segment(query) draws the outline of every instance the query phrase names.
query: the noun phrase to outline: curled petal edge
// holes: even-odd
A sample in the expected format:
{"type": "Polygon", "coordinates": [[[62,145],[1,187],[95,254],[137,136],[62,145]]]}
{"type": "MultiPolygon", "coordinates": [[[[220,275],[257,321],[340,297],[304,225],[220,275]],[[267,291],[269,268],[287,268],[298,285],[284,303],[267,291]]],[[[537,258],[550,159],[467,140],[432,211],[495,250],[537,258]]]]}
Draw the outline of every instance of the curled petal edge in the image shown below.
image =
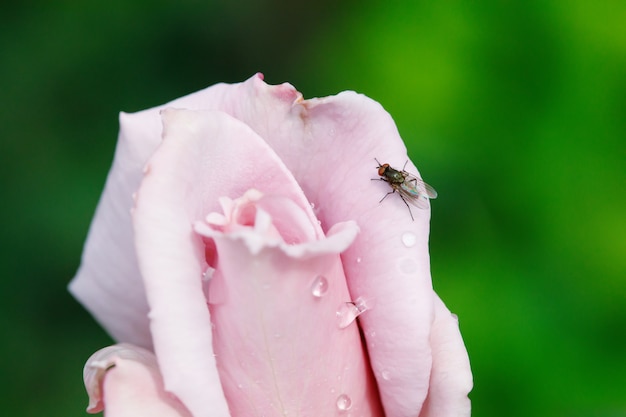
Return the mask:
{"type": "Polygon", "coordinates": [[[141,410],[156,417],[187,417],[191,416],[182,403],[174,396],[164,390],[162,377],[159,371],[155,355],[148,350],[129,344],[118,344],[101,349],[93,354],[87,361],[83,371],[84,381],[89,397],[88,413],[97,413],[107,409],[107,415],[120,416],[132,415],[141,410]],[[128,393],[129,385],[133,390],[128,393]]]}
{"type": "MultiPolygon", "coordinates": [[[[329,229],[326,238],[316,239],[313,233],[305,233],[307,241],[296,244],[289,244],[277,234],[269,232],[259,233],[259,227],[264,228],[274,220],[277,220],[277,216],[272,216],[273,213],[268,213],[261,209],[257,209],[255,227],[242,227],[227,233],[230,238],[243,240],[250,252],[257,255],[263,247],[277,247],[287,256],[297,259],[305,259],[323,254],[334,253],[341,253],[351,245],[360,230],[355,220],[337,223],[329,229]]],[[[236,211],[238,203],[227,198],[221,198],[221,203],[226,213],[226,217],[215,213],[210,213],[207,217],[206,222],[199,221],[194,223],[194,229],[198,234],[210,238],[221,237],[226,233],[220,229],[231,221],[229,211],[236,211]]],[[[288,215],[295,217],[302,212],[292,201],[286,198],[275,197],[272,199],[279,199],[282,207],[290,207],[288,215]]],[[[260,202],[266,198],[259,191],[252,189],[245,193],[242,199],[260,202]]],[[[298,224],[306,223],[305,219],[298,219],[298,224]]],[[[286,215],[283,211],[280,215],[286,215]]]]}

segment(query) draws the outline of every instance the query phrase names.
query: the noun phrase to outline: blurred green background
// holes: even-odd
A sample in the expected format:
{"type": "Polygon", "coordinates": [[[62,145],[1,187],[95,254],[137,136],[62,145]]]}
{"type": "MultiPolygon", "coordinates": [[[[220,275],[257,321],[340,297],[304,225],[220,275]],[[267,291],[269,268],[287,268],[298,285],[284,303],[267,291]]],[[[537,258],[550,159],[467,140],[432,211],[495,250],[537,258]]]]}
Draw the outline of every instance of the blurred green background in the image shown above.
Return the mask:
{"type": "Polygon", "coordinates": [[[324,1],[300,3],[283,0],[247,1],[111,1],[107,2],[27,1],[0,6],[0,95],[2,262],[0,318],[3,333],[0,414],[8,416],[84,416],[86,404],[81,372],[86,357],[111,340],[65,290],[78,265],[83,243],[112,158],[116,140],[118,112],[145,109],[220,81],[239,82],[261,70],[269,83],[292,82],[306,97],[323,96],[351,88],[377,99],[392,114],[422,175],[441,193],[433,206],[431,244],[433,285],[452,311],[458,314],[473,367],[475,387],[472,393],[474,416],[626,416],[626,4],[622,1],[593,2],[507,1],[324,1]]]}

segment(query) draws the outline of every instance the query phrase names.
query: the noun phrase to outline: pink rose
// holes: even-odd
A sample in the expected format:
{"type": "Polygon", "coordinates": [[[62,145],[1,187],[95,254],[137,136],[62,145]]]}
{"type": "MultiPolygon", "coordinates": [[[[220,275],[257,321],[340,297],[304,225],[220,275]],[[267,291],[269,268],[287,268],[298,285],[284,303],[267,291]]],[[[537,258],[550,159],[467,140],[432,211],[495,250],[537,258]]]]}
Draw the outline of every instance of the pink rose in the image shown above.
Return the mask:
{"type": "MultiPolygon", "coordinates": [[[[120,344],[96,352],[85,365],[85,381],[90,397],[89,412],[105,411],[106,416],[394,416],[469,416],[472,381],[468,358],[455,318],[432,290],[429,266],[428,243],[430,209],[412,208],[414,222],[398,193],[378,202],[392,188],[378,180],[375,158],[398,169],[407,159],[406,150],[391,117],[376,102],[353,92],[306,101],[289,83],[270,87],[259,73],[242,84],[213,86],[154,109],[120,116],[121,129],[115,159],[89,233],[80,268],[69,289],[120,344]]],[[[410,161],[405,170],[418,174],[410,161]]]]}

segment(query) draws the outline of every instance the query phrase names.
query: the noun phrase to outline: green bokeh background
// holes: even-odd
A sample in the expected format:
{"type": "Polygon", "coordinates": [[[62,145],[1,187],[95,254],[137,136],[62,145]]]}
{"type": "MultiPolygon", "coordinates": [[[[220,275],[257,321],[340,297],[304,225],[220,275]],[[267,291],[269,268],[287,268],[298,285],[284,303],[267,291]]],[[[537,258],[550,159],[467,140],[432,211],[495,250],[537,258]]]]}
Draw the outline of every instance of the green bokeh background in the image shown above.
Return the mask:
{"type": "Polygon", "coordinates": [[[65,290],[76,270],[88,226],[111,163],[117,134],[117,112],[145,109],[221,81],[238,82],[261,70],[269,83],[292,82],[306,97],[325,96],[350,88],[376,99],[392,114],[422,175],[441,193],[433,206],[431,244],[433,284],[452,311],[458,314],[474,371],[473,416],[626,416],[626,4],[622,1],[482,1],[324,1],[300,3],[283,0],[247,1],[26,1],[0,6],[0,164],[2,232],[0,295],[1,349],[0,414],[10,416],[85,416],[86,401],[81,376],[84,359],[111,340],[65,290]]]}

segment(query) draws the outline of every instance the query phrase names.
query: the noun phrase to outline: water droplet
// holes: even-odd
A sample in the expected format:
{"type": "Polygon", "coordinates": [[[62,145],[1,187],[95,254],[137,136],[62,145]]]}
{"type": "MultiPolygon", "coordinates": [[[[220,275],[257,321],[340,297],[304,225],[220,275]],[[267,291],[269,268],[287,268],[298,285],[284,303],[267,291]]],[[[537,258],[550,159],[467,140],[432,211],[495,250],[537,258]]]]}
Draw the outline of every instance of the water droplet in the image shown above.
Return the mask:
{"type": "Polygon", "coordinates": [[[417,237],[414,233],[410,232],[406,232],[402,235],[401,240],[405,247],[409,248],[414,246],[417,242],[417,237]]]}
{"type": "Polygon", "coordinates": [[[391,379],[391,375],[389,371],[387,370],[383,370],[381,373],[383,380],[388,381],[391,379]]]}
{"type": "Polygon", "coordinates": [[[373,302],[372,304],[371,300],[366,300],[366,299],[362,297],[358,297],[353,303],[358,310],[360,314],[368,310],[370,310],[373,306],[373,302]]]}
{"type": "Polygon", "coordinates": [[[210,281],[213,276],[215,272],[215,268],[208,266],[206,270],[203,272],[202,276],[202,280],[205,281],[210,281]]]}
{"type": "Polygon", "coordinates": [[[362,313],[356,305],[352,302],[345,302],[340,305],[336,313],[339,328],[343,329],[347,327],[362,313]]]}
{"type": "Polygon", "coordinates": [[[313,210],[315,207],[315,203],[314,202],[310,202],[310,205],[313,210]]]}
{"type": "Polygon", "coordinates": [[[325,295],[329,288],[329,284],[327,279],[321,275],[317,275],[314,280],[311,287],[312,295],[315,297],[319,298],[325,295]]]}
{"type": "Polygon", "coordinates": [[[357,257],[356,260],[357,263],[361,263],[362,260],[361,257],[357,257]]]}
{"type": "Polygon", "coordinates": [[[346,394],[342,394],[337,398],[336,403],[337,409],[340,411],[346,411],[350,409],[352,405],[352,401],[350,397],[346,394]]]}
{"type": "Polygon", "coordinates": [[[136,201],[137,197],[137,192],[133,192],[132,195],[132,200],[135,201],[136,201]]]}
{"type": "Polygon", "coordinates": [[[142,171],[144,175],[149,173],[151,169],[151,165],[150,164],[146,164],[146,166],[145,164],[142,171]]]}

